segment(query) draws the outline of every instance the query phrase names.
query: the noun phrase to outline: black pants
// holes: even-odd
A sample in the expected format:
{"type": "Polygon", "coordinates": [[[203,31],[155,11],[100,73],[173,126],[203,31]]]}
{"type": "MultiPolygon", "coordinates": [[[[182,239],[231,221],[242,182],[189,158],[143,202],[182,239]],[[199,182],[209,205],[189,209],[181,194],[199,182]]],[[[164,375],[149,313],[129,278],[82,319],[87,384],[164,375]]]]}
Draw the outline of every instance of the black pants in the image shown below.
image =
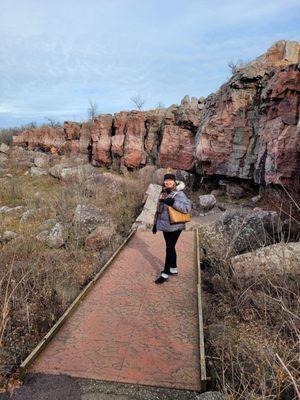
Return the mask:
{"type": "Polygon", "coordinates": [[[177,257],[175,247],[177,241],[182,231],[183,230],[176,230],[178,231],[171,232],[167,232],[163,231],[164,238],[166,243],[166,256],[165,260],[164,273],[169,274],[170,272],[170,268],[176,268],[177,266],[177,257]]]}

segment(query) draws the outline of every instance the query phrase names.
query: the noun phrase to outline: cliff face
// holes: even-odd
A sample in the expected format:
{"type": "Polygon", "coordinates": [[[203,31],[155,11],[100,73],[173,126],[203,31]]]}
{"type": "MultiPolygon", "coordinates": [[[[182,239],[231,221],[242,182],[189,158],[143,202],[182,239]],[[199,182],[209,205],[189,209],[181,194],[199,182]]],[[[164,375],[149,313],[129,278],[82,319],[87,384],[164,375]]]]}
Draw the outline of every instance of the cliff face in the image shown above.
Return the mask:
{"type": "Polygon", "coordinates": [[[280,41],[270,48],[267,53],[237,71],[235,75],[214,94],[207,98],[203,109],[200,115],[200,127],[196,137],[195,170],[200,173],[213,174],[219,174],[253,180],[258,183],[279,183],[290,185],[300,178],[300,126],[299,121],[300,79],[299,58],[300,44],[296,42],[288,42],[280,41]]]}
{"type": "Polygon", "coordinates": [[[197,99],[184,98],[180,106],[173,106],[166,109],[153,110],[148,112],[138,111],[119,112],[113,115],[107,114],[98,115],[91,123],[83,123],[65,122],[62,128],[37,128],[25,131],[14,137],[14,144],[29,148],[45,151],[57,152],[61,154],[76,154],[80,153],[89,155],[91,161],[94,166],[111,166],[116,169],[124,166],[128,168],[139,168],[147,164],[156,164],[162,167],[171,165],[175,168],[189,170],[193,168],[193,157],[195,146],[195,135],[199,127],[200,119],[200,112],[197,99]]]}
{"type": "Polygon", "coordinates": [[[180,105],[158,110],[121,112],[113,115],[107,114],[98,115],[92,122],[82,124],[66,122],[62,128],[39,128],[25,131],[14,138],[14,144],[34,149],[71,154],[83,153],[87,155],[94,166],[111,166],[116,169],[123,167],[132,168],[139,168],[147,164],[154,164],[160,167],[172,166],[174,168],[205,174],[216,174],[253,180],[258,183],[280,183],[290,186],[300,183],[300,125],[299,121],[300,99],[300,75],[299,64],[300,43],[279,41],[263,55],[236,71],[232,78],[215,93],[209,96],[203,103],[194,98],[190,101],[188,97],[184,98],[180,105]]]}

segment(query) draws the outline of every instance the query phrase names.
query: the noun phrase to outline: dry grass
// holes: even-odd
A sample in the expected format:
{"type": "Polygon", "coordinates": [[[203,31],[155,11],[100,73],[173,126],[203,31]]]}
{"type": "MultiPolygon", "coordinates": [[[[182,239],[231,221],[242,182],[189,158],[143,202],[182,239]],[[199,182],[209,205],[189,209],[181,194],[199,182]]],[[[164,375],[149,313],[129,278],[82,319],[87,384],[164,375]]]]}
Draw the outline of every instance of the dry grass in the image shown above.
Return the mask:
{"type": "MultiPolygon", "coordinates": [[[[271,399],[290,400],[299,399],[297,391],[300,384],[300,361],[299,357],[300,319],[300,271],[297,263],[283,272],[273,269],[272,274],[254,268],[252,275],[246,279],[233,272],[229,260],[222,262],[214,262],[204,265],[203,277],[205,297],[204,314],[206,329],[205,333],[208,365],[215,386],[225,394],[227,398],[236,400],[253,399],[267,400],[271,399]]],[[[286,262],[283,257],[282,266],[286,262]]],[[[293,214],[290,218],[296,218],[293,214]]],[[[282,237],[287,238],[283,233],[282,237]]]]}

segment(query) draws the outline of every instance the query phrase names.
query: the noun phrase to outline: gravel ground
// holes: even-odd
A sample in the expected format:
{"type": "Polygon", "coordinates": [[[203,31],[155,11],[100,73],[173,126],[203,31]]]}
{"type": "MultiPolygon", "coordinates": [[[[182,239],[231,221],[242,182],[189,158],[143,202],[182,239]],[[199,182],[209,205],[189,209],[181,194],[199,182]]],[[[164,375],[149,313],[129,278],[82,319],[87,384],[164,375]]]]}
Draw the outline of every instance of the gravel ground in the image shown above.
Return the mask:
{"type": "Polygon", "coordinates": [[[9,393],[0,395],[0,400],[154,400],[158,399],[165,400],[221,400],[222,397],[217,396],[211,392],[207,392],[202,394],[192,391],[180,390],[139,385],[104,381],[76,378],[65,375],[29,374],[25,377],[23,386],[15,390],[10,398],[9,393]]]}

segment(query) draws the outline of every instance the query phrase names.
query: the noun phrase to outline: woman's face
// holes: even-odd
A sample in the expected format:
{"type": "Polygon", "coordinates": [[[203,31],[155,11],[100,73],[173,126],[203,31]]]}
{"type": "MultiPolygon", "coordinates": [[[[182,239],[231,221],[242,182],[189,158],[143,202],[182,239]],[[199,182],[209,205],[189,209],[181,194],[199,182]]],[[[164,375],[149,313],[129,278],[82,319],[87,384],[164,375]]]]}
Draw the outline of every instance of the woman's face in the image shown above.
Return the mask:
{"type": "Polygon", "coordinates": [[[176,183],[174,180],[170,179],[166,179],[165,181],[164,179],[164,184],[166,188],[173,189],[171,188],[175,187],[176,183]]]}

